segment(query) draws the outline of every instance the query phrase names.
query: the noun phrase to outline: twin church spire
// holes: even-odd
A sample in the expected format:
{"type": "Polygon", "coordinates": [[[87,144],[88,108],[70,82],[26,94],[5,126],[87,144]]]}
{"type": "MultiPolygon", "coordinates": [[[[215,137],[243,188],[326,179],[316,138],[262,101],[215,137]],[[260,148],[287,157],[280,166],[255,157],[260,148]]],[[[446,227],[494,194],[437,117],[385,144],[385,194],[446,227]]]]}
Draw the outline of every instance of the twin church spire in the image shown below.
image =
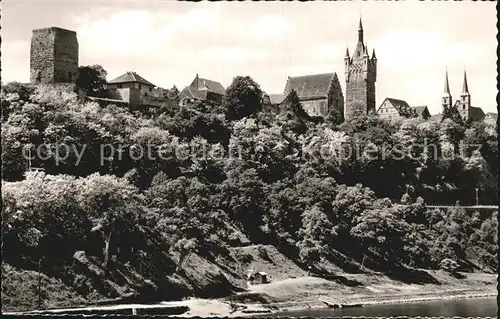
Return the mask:
{"type": "MultiPolygon", "coordinates": [[[[467,79],[466,70],[464,70],[464,78],[463,82],[462,93],[461,95],[470,95],[468,87],[467,79]]],[[[449,87],[448,72],[446,69],[445,78],[445,83],[444,92],[445,96],[451,96],[451,95],[449,87]]]]}
{"type": "Polygon", "coordinates": [[[456,101],[454,105],[452,105],[452,97],[449,86],[448,73],[446,69],[445,81],[444,94],[442,98],[442,105],[443,109],[448,109],[455,108],[458,112],[463,120],[469,120],[471,117],[471,109],[474,109],[471,105],[471,96],[469,92],[467,79],[466,70],[464,70],[464,76],[463,81],[462,92],[460,96],[460,99],[456,101]]]}

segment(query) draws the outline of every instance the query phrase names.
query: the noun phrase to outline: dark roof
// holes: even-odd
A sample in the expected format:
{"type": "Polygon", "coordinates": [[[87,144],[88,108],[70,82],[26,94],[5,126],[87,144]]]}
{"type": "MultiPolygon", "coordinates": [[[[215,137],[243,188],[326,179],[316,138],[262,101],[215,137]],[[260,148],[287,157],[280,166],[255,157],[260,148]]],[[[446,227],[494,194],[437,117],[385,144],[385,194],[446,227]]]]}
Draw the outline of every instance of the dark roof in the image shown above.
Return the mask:
{"type": "Polygon", "coordinates": [[[190,86],[195,89],[202,90],[207,90],[221,95],[225,95],[226,91],[223,85],[219,82],[211,80],[198,77],[196,77],[193,81],[190,86]],[[198,79],[198,83],[196,83],[197,81],[198,79]]]}
{"type": "Polygon", "coordinates": [[[206,99],[207,95],[207,90],[201,90],[188,86],[187,85],[179,94],[179,96],[182,98],[186,97],[195,99],[204,100],[206,99]]]}
{"type": "Polygon", "coordinates": [[[408,103],[406,101],[398,99],[390,98],[386,98],[382,104],[381,103],[381,107],[385,102],[385,101],[389,101],[393,107],[397,110],[400,115],[409,116],[416,114],[414,113],[414,109],[410,107],[408,103]]]}
{"type": "Polygon", "coordinates": [[[281,104],[284,100],[286,96],[284,95],[286,94],[271,94],[269,95],[270,103],[273,104],[281,104]]]}
{"type": "Polygon", "coordinates": [[[285,96],[289,94],[292,90],[296,91],[298,96],[300,99],[318,97],[327,97],[332,80],[337,76],[336,73],[328,73],[324,74],[309,75],[294,77],[289,77],[284,91],[285,96]]]}
{"type": "Polygon", "coordinates": [[[442,114],[441,113],[437,114],[431,115],[430,120],[440,122],[442,119],[442,114]]]}
{"type": "Polygon", "coordinates": [[[483,119],[487,117],[485,116],[491,116],[496,122],[498,119],[498,113],[489,112],[487,113],[486,113],[484,117],[483,118],[483,119]]]}
{"type": "Polygon", "coordinates": [[[139,75],[135,72],[131,71],[127,71],[126,73],[110,81],[108,81],[109,84],[126,83],[135,82],[144,84],[152,86],[156,86],[154,84],[148,81],[139,75]]]}
{"type": "Polygon", "coordinates": [[[424,111],[425,110],[427,109],[427,106],[413,106],[415,107],[411,107],[415,112],[418,116],[422,116],[421,115],[424,111]]]}
{"type": "Polygon", "coordinates": [[[483,119],[485,115],[483,110],[479,107],[475,107],[471,106],[470,109],[470,119],[473,121],[478,121],[483,119]]]}

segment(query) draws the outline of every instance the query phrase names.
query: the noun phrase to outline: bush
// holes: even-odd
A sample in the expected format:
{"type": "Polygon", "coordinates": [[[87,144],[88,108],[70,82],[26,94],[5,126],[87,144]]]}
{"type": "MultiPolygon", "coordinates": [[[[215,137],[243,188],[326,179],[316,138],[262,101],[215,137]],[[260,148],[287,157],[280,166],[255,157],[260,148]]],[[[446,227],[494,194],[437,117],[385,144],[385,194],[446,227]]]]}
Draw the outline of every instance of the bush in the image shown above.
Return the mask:
{"type": "Polygon", "coordinates": [[[440,268],[446,271],[451,273],[455,273],[458,269],[459,268],[459,264],[455,261],[451,259],[447,258],[444,258],[440,263],[440,268]]]}

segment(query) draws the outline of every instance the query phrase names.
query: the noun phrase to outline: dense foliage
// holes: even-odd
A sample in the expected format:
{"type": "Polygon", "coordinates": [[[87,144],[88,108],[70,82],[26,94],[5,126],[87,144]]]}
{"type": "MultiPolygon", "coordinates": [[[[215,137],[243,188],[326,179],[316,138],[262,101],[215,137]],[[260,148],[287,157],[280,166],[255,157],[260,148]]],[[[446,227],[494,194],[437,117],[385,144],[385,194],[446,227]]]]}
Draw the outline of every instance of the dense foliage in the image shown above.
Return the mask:
{"type": "MultiPolygon", "coordinates": [[[[279,115],[263,110],[260,87],[250,77],[236,77],[221,107],[200,101],[171,113],[147,118],[112,105],[105,107],[90,102],[82,104],[71,91],[11,83],[2,87],[2,174],[4,261],[22,269],[35,269],[37,260],[58,260],[68,266],[77,250],[99,259],[105,269],[113,262],[132,262],[137,254],[151,254],[159,249],[177,256],[177,268],[193,252],[212,260],[227,253],[227,247],[240,244],[242,233],[252,242],[272,244],[297,262],[312,265],[323,258],[334,258],[340,253],[368,267],[378,265],[382,270],[401,265],[414,267],[455,269],[455,264],[441,261],[446,257],[468,270],[472,259],[480,268],[493,269],[497,266],[497,214],[459,208],[431,209],[425,204],[475,204],[477,187],[480,204],[497,204],[497,137],[486,133],[483,124],[458,123],[449,118],[437,123],[416,119],[388,121],[370,115],[340,124],[328,119],[321,124],[308,117],[293,95],[279,115]],[[24,175],[27,165],[45,170],[24,175]],[[28,147],[33,159],[24,159],[28,147]]],[[[57,279],[63,275],[52,273],[57,279]]]]}

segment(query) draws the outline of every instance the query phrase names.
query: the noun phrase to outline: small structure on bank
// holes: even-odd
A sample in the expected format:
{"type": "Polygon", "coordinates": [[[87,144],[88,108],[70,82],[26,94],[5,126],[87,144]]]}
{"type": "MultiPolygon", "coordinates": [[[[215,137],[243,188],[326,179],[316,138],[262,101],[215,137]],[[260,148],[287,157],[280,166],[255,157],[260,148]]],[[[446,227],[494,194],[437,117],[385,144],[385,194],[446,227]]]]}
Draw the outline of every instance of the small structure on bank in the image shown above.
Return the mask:
{"type": "Polygon", "coordinates": [[[270,282],[268,274],[265,272],[260,271],[256,272],[255,272],[252,271],[247,274],[247,285],[249,286],[257,284],[265,284],[270,282]]]}

